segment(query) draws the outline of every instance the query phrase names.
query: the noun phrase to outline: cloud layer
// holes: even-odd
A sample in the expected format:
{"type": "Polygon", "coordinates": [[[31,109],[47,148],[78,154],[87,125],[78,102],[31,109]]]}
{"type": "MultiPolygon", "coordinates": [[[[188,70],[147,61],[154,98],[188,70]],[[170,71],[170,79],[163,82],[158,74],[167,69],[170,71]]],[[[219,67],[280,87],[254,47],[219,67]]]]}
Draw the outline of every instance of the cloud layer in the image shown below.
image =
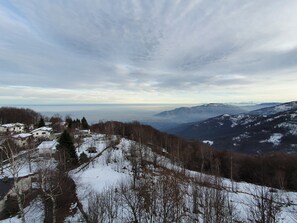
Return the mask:
{"type": "Polygon", "coordinates": [[[71,102],[84,103],[193,103],[211,101],[232,101],[295,100],[297,77],[297,2],[293,0],[276,1],[262,0],[243,1],[171,0],[121,0],[89,0],[85,1],[71,0],[60,1],[20,0],[0,1],[0,103],[38,103],[42,102],[59,103],[71,102]],[[285,91],[280,96],[279,91],[285,91]]]}

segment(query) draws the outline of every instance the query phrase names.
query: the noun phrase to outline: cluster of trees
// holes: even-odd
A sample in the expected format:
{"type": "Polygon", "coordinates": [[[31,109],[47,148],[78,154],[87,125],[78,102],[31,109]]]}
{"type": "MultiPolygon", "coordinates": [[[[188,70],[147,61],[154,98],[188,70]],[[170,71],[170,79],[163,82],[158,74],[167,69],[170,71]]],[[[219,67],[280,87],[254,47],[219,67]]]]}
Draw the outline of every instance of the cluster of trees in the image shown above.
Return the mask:
{"type": "Polygon", "coordinates": [[[88,222],[92,223],[103,222],[179,222],[189,219],[185,215],[185,201],[182,190],[176,182],[175,184],[173,177],[165,176],[159,178],[158,183],[157,183],[152,180],[146,179],[134,188],[132,187],[131,182],[123,183],[118,188],[111,188],[101,193],[90,193],[88,199],[88,211],[87,209],[88,222]]]}
{"type": "Polygon", "coordinates": [[[89,125],[85,117],[84,116],[81,120],[79,119],[73,119],[69,116],[68,115],[65,119],[66,122],[68,127],[70,130],[79,129],[89,129],[89,125]]]}
{"type": "Polygon", "coordinates": [[[64,130],[67,125],[68,132],[69,131],[71,132],[77,129],[82,129],[84,130],[89,129],[89,125],[85,117],[84,117],[81,119],[73,119],[69,116],[66,116],[65,119],[65,123],[64,120],[59,114],[56,114],[51,117],[40,117],[40,118],[37,124],[37,127],[41,127],[45,126],[45,121],[47,121],[51,123],[51,126],[55,132],[60,132],[64,130]]]}
{"type": "Polygon", "coordinates": [[[194,141],[187,141],[172,135],[161,132],[147,125],[143,125],[137,122],[130,123],[112,122],[102,122],[91,126],[91,131],[108,134],[119,135],[151,147],[156,153],[162,153],[164,147],[167,151],[170,159],[183,164],[185,168],[226,177],[238,181],[244,181],[257,184],[292,190],[297,190],[297,156],[293,154],[276,153],[264,155],[249,155],[232,152],[227,152],[217,151],[205,144],[194,141]]]}
{"type": "MultiPolygon", "coordinates": [[[[58,114],[56,114],[51,117],[45,117],[43,116],[39,113],[27,108],[4,107],[0,107],[0,124],[13,123],[17,123],[17,122],[29,125],[33,124],[37,127],[41,127],[45,126],[45,121],[51,122],[51,124],[55,132],[61,132],[63,129],[61,125],[64,121],[64,119],[58,114]]],[[[69,116],[65,116],[65,121],[68,127],[68,130],[81,129],[89,129],[89,125],[85,117],[81,119],[73,119],[69,116]]]]}
{"type": "Polygon", "coordinates": [[[40,118],[41,116],[40,114],[30,109],[21,108],[7,107],[1,107],[0,110],[0,124],[13,123],[17,123],[17,122],[26,124],[27,125],[32,124],[36,124],[40,118]]]}

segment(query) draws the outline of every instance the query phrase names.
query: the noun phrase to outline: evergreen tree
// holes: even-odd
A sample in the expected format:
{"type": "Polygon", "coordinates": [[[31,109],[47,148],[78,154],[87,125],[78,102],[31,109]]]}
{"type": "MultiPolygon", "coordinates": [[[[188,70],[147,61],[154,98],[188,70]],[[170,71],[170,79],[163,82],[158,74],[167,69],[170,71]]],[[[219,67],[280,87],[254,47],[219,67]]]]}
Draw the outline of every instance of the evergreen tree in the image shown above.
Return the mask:
{"type": "Polygon", "coordinates": [[[88,162],[89,160],[89,158],[87,156],[84,152],[82,152],[79,158],[79,162],[82,164],[88,162]]]}
{"type": "Polygon", "coordinates": [[[84,129],[89,129],[89,125],[85,117],[83,117],[81,121],[82,127],[84,129]]]}
{"type": "Polygon", "coordinates": [[[38,124],[38,128],[45,126],[45,123],[43,118],[41,117],[38,124]]]}
{"type": "Polygon", "coordinates": [[[65,130],[64,130],[59,139],[58,151],[62,154],[62,157],[65,157],[64,163],[65,161],[66,167],[67,167],[79,164],[78,163],[78,157],[76,153],[72,138],[71,137],[69,133],[65,130]]]}
{"type": "Polygon", "coordinates": [[[74,120],[73,121],[72,126],[75,130],[77,128],[80,129],[81,127],[81,121],[78,119],[74,120]]]}
{"type": "Polygon", "coordinates": [[[66,116],[65,121],[66,122],[69,129],[71,129],[73,126],[73,121],[71,117],[70,116],[66,116]]]}

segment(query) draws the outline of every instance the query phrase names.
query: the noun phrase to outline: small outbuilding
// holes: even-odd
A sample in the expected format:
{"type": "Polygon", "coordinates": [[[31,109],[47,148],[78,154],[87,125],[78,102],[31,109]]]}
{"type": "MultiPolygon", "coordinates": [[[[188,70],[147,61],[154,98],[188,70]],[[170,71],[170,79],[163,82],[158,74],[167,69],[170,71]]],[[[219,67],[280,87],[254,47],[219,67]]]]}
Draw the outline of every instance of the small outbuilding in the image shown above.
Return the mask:
{"type": "Polygon", "coordinates": [[[50,156],[56,152],[56,148],[57,144],[58,144],[56,140],[51,140],[53,141],[43,141],[37,148],[39,155],[44,156],[50,155],[48,156],[50,156]]]}
{"type": "Polygon", "coordinates": [[[97,151],[96,147],[89,147],[87,150],[88,153],[97,153],[97,151]]]}

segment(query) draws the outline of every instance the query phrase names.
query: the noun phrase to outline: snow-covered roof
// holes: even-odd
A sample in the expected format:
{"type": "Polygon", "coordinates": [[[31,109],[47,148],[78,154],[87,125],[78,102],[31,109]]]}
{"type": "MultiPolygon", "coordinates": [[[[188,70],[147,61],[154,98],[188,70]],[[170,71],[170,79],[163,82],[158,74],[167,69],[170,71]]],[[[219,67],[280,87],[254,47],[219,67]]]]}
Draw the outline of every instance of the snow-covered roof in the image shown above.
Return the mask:
{"type": "Polygon", "coordinates": [[[8,128],[14,127],[16,125],[11,123],[10,123],[8,124],[4,124],[1,126],[8,128]]]}
{"type": "Polygon", "coordinates": [[[14,127],[17,126],[24,126],[24,124],[22,123],[7,123],[9,124],[4,124],[1,126],[8,128],[14,127]]]}
{"type": "Polygon", "coordinates": [[[51,132],[52,130],[52,128],[50,127],[42,127],[35,129],[31,131],[33,133],[39,131],[46,131],[51,132]]]}
{"type": "Polygon", "coordinates": [[[25,126],[25,124],[21,123],[15,123],[16,126],[25,126]]]}
{"type": "Polygon", "coordinates": [[[36,148],[41,151],[42,150],[46,150],[51,149],[55,150],[56,149],[55,146],[57,145],[57,141],[54,140],[50,141],[44,141],[36,148]]]}
{"type": "Polygon", "coordinates": [[[21,134],[17,134],[12,137],[16,138],[26,138],[32,136],[32,134],[30,133],[19,133],[21,134]]]}
{"type": "Polygon", "coordinates": [[[79,130],[80,133],[85,133],[90,134],[90,130],[89,129],[87,130],[79,130]]]}

